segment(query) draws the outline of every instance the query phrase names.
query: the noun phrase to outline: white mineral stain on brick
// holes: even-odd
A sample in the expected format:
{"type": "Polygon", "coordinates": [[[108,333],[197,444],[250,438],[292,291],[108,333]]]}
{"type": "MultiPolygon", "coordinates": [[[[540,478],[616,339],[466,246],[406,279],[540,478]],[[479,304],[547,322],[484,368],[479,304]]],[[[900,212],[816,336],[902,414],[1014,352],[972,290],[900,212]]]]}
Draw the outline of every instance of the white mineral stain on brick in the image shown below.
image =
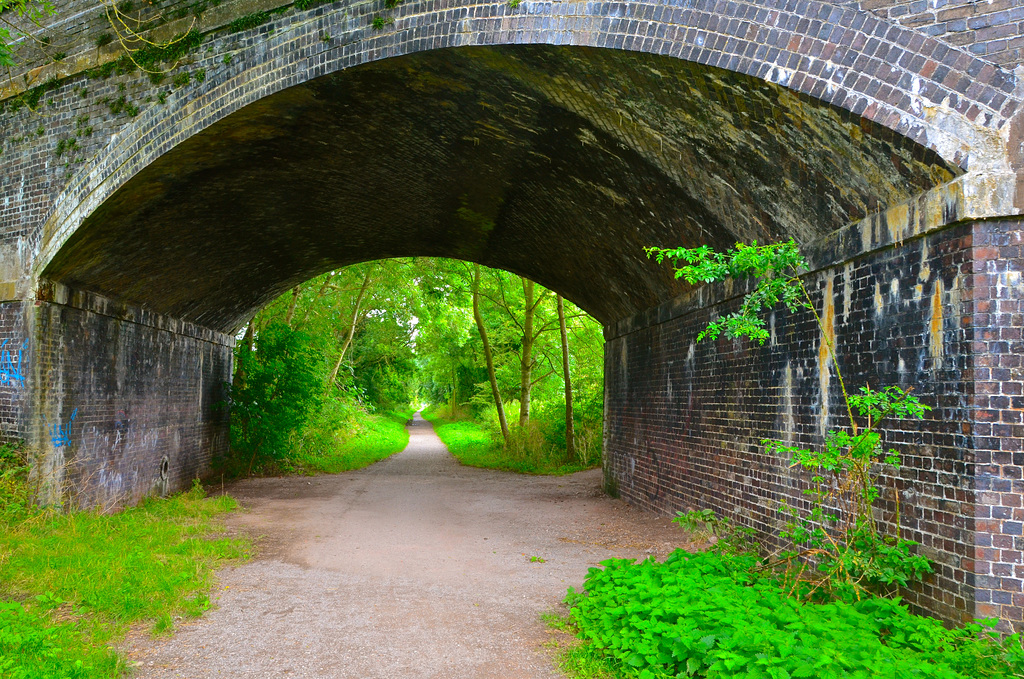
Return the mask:
{"type": "Polygon", "coordinates": [[[830,345],[835,346],[835,325],[834,286],[831,276],[826,285],[823,301],[823,308],[820,315],[822,335],[819,340],[818,364],[819,380],[819,391],[821,402],[820,432],[823,437],[827,434],[832,360],[830,345]]]}

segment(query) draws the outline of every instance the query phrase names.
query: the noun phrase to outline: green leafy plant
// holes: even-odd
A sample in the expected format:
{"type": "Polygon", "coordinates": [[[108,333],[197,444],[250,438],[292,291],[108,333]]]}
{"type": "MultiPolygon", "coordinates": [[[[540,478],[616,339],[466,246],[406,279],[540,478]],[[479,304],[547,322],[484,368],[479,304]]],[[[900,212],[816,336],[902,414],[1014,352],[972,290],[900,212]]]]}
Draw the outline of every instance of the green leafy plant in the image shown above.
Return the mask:
{"type": "Polygon", "coordinates": [[[818,325],[820,337],[836,371],[848,420],[847,428],[829,431],[821,448],[804,448],[769,439],[761,440],[767,453],[786,456],[811,474],[809,487],[803,491],[812,503],[806,516],[784,502],[780,508],[788,521],[779,536],[792,545],[764,567],[781,571],[790,589],[806,597],[859,599],[866,590],[879,591],[914,581],[932,570],[926,558],[912,553],[914,542],[885,534],[873,516],[872,507],[880,493],[873,467],[879,463],[894,470],[900,465],[897,451],[883,448],[878,427],[886,419],[922,418],[929,408],[903,388],[894,385],[878,391],[864,385],[857,394],[849,392],[840,369],[835,345],[799,275],[808,266],[794,241],[768,245],[740,244],[723,253],[706,246],[695,248],[645,248],[646,254],[660,263],[669,260],[676,266],[675,276],[694,284],[754,278],[754,289],[745,295],[739,309],[711,322],[697,339],[748,338],[762,344],[770,337],[763,314],[782,303],[790,312],[809,311],[818,325]]]}
{"type": "Polygon", "coordinates": [[[228,27],[228,32],[234,33],[255,28],[269,21],[271,17],[270,14],[264,11],[258,11],[240,17],[232,21],[228,27]]]}
{"type": "Polygon", "coordinates": [[[291,437],[303,427],[322,402],[325,366],[323,356],[317,353],[310,336],[276,321],[261,332],[253,349],[243,344],[235,354],[241,379],[237,379],[231,391],[231,413],[232,447],[248,459],[249,472],[258,458],[281,459],[291,450],[291,437]]]}
{"type": "Polygon", "coordinates": [[[814,603],[796,598],[770,573],[757,571],[759,560],[754,556],[709,552],[693,555],[678,549],[663,562],[611,559],[588,571],[583,594],[570,589],[565,601],[585,643],[576,653],[577,666],[601,667],[599,662],[581,662],[580,657],[609,661],[618,677],[704,677],[708,679],[759,679],[855,677],[890,677],[894,679],[1009,679],[1024,673],[1024,657],[1018,635],[1002,640],[990,630],[991,620],[948,631],[939,620],[911,614],[899,600],[865,596],[861,601],[814,603]]]}
{"type": "MultiPolygon", "coordinates": [[[[43,19],[54,14],[54,6],[45,0],[0,0],[0,13],[7,12],[12,12],[36,25],[40,24],[43,19]]],[[[12,67],[17,64],[10,43],[26,35],[7,21],[2,21],[0,25],[0,67],[12,67]]]]}

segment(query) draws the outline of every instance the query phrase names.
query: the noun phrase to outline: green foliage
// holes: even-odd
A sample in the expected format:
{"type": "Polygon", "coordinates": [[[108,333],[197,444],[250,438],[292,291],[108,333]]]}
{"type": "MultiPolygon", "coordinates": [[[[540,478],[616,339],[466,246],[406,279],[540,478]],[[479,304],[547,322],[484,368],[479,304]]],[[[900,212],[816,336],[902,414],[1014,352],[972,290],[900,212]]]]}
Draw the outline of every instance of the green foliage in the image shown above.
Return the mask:
{"type": "Polygon", "coordinates": [[[237,18],[230,23],[228,27],[228,32],[234,33],[255,28],[269,21],[272,15],[264,11],[258,11],[237,18]]]}
{"type": "Polygon", "coordinates": [[[54,623],[48,611],[39,606],[28,606],[20,602],[0,600],[0,676],[11,679],[87,679],[117,676],[123,668],[123,662],[106,646],[91,646],[83,638],[82,623],[54,623]]]}
{"type": "Polygon", "coordinates": [[[810,498],[810,511],[803,515],[783,501],[780,508],[787,521],[779,536],[793,545],[767,566],[780,572],[791,592],[821,599],[859,599],[866,592],[887,592],[932,572],[926,558],[911,553],[914,542],[883,534],[875,520],[871,507],[880,494],[872,468],[878,461],[897,469],[900,460],[896,450],[883,450],[877,427],[885,418],[922,418],[930,408],[898,385],[875,391],[863,386],[858,394],[848,393],[829,332],[815,310],[809,292],[797,274],[807,265],[793,240],[765,246],[737,244],[735,248],[721,254],[706,246],[690,249],[646,248],[647,255],[660,263],[670,259],[677,267],[675,274],[692,284],[717,282],[730,278],[756,278],[754,289],[746,295],[738,311],[711,323],[698,337],[716,339],[722,331],[730,338],[748,337],[762,343],[769,337],[761,314],[782,303],[792,312],[809,309],[819,325],[822,346],[833,359],[849,419],[848,428],[828,431],[821,449],[804,448],[769,439],[762,440],[766,453],[788,456],[795,465],[811,472],[810,487],[803,492],[810,498]]]}
{"type": "Polygon", "coordinates": [[[654,677],[700,676],[710,679],[757,679],[862,677],[958,679],[1007,678],[1024,671],[1024,656],[1017,636],[1002,642],[980,622],[959,630],[946,630],[938,620],[913,615],[897,600],[871,597],[855,602],[808,603],[794,598],[770,575],[755,572],[759,560],[754,556],[708,552],[693,556],[677,549],[665,562],[612,559],[589,571],[583,594],[570,590],[566,601],[590,651],[611,660],[617,676],[654,677]]]}
{"type": "Polygon", "coordinates": [[[727,338],[748,337],[763,345],[769,337],[764,320],[759,314],[783,302],[790,311],[811,307],[802,286],[795,275],[807,265],[795,242],[791,241],[759,247],[755,240],[749,245],[738,243],[734,249],[720,254],[708,246],[669,249],[653,247],[645,248],[647,255],[660,263],[668,259],[676,263],[675,277],[684,279],[692,285],[722,281],[728,278],[741,279],[753,277],[758,279],[756,289],[745,297],[740,309],[712,322],[698,336],[698,342],[706,338],[715,340],[724,332],[727,338]]]}
{"type": "MultiPolygon", "coordinates": [[[[386,415],[362,415],[342,432],[336,430],[335,435],[318,445],[305,441],[301,449],[290,458],[291,471],[310,474],[319,473],[336,473],[364,468],[405,449],[410,438],[406,425],[413,413],[407,411],[390,413],[386,415]]],[[[332,423],[338,420],[329,416],[322,419],[326,423],[332,423]]],[[[318,432],[315,419],[310,429],[318,432]]]]}
{"type": "Polygon", "coordinates": [[[253,349],[243,342],[236,351],[237,371],[242,377],[236,380],[231,393],[232,447],[248,459],[250,470],[256,459],[282,459],[291,451],[291,436],[303,429],[310,417],[319,407],[323,398],[325,365],[322,353],[318,352],[310,335],[292,329],[281,323],[273,322],[260,333],[253,349]]]}
{"type": "MultiPolygon", "coordinates": [[[[549,450],[548,454],[523,456],[512,455],[503,447],[500,432],[474,421],[466,420],[448,420],[438,415],[437,411],[428,409],[423,412],[423,417],[434,424],[435,432],[453,455],[462,465],[540,475],[563,475],[577,472],[589,468],[600,461],[585,465],[575,461],[566,462],[563,452],[549,450]]],[[[513,426],[514,436],[519,434],[520,428],[513,426]]]]}
{"type": "Polygon", "coordinates": [[[27,481],[29,469],[24,446],[19,443],[0,443],[0,526],[7,525],[23,519],[34,511],[31,501],[31,495],[27,481]]]}
{"type": "Polygon", "coordinates": [[[305,11],[330,2],[334,0],[297,0],[294,4],[295,8],[300,11],[305,11]]]}
{"type": "MultiPolygon", "coordinates": [[[[202,35],[199,30],[193,29],[188,32],[176,35],[169,42],[162,44],[148,45],[131,53],[130,60],[140,68],[146,71],[157,71],[165,64],[174,64],[199,48],[202,42],[202,35]]],[[[127,55],[121,57],[118,61],[129,59],[127,55]]]]}
{"type": "MultiPolygon", "coordinates": [[[[7,12],[12,12],[36,25],[47,17],[53,15],[55,11],[53,5],[45,0],[0,0],[0,13],[7,12]]],[[[17,65],[12,49],[11,42],[23,36],[23,33],[6,21],[0,23],[0,67],[12,67],[17,65]]]]}

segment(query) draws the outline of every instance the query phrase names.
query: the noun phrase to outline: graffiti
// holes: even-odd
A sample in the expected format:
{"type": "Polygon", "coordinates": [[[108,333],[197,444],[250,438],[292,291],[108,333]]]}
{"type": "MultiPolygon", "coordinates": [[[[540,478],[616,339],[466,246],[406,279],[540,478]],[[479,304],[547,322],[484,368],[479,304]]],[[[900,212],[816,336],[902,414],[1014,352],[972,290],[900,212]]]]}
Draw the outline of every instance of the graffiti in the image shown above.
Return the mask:
{"type": "Polygon", "coordinates": [[[116,449],[122,442],[128,438],[131,427],[131,419],[128,418],[124,410],[118,410],[115,416],[114,428],[115,430],[115,440],[111,449],[116,449]]]}
{"type": "Polygon", "coordinates": [[[19,382],[24,385],[24,376],[22,372],[22,350],[20,347],[15,354],[8,346],[9,340],[3,340],[0,344],[0,384],[19,382]]]}
{"type": "Polygon", "coordinates": [[[59,424],[50,425],[50,436],[52,444],[56,448],[70,446],[71,442],[70,432],[71,428],[71,424],[75,419],[77,415],[77,407],[72,412],[67,424],[62,426],[59,424]]]}

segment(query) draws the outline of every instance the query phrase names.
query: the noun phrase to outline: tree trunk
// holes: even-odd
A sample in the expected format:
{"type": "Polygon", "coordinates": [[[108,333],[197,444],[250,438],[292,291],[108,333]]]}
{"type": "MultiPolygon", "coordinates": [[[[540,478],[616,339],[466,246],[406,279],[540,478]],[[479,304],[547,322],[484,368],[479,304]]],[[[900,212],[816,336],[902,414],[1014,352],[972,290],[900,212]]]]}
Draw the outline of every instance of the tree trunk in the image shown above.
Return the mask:
{"type": "Polygon", "coordinates": [[[329,378],[328,383],[328,390],[334,386],[336,382],[337,376],[346,353],[350,347],[353,340],[355,330],[360,318],[360,313],[361,305],[371,281],[371,270],[368,269],[365,276],[355,304],[347,336],[340,353],[329,378]]]}
{"type": "MultiPolygon", "coordinates": [[[[243,345],[247,350],[250,355],[254,348],[254,327],[256,320],[255,315],[249,322],[242,340],[243,345]]],[[[247,376],[244,363],[240,362],[236,369],[233,382],[233,388],[237,390],[244,389],[247,376]]]]}
{"type": "Polygon", "coordinates": [[[292,294],[293,296],[286,315],[285,324],[290,328],[296,310],[297,302],[301,292],[301,284],[292,288],[292,294]]]}
{"type": "Polygon", "coordinates": [[[574,432],[573,411],[572,388],[569,365],[569,353],[563,299],[560,294],[556,294],[557,308],[561,336],[562,362],[565,392],[566,450],[568,459],[574,459],[576,455],[574,432]]]}
{"type": "Polygon", "coordinates": [[[337,272],[331,272],[331,274],[325,279],[316,296],[312,302],[307,307],[301,321],[300,326],[304,326],[308,319],[314,307],[316,302],[320,300],[325,294],[329,287],[332,280],[335,276],[337,272]]]}
{"type": "Polygon", "coordinates": [[[534,341],[533,325],[535,308],[534,303],[534,282],[523,278],[522,282],[524,294],[524,311],[523,334],[520,367],[521,378],[520,401],[520,414],[519,423],[521,427],[528,424],[530,416],[530,400],[532,385],[531,379],[533,363],[533,357],[532,353],[534,341]]]}
{"type": "Polygon", "coordinates": [[[472,292],[474,319],[483,344],[484,353],[489,379],[503,437],[507,444],[509,440],[509,431],[501,397],[497,384],[492,352],[480,309],[479,299],[480,269],[479,265],[474,264],[474,278],[472,292]]]}

